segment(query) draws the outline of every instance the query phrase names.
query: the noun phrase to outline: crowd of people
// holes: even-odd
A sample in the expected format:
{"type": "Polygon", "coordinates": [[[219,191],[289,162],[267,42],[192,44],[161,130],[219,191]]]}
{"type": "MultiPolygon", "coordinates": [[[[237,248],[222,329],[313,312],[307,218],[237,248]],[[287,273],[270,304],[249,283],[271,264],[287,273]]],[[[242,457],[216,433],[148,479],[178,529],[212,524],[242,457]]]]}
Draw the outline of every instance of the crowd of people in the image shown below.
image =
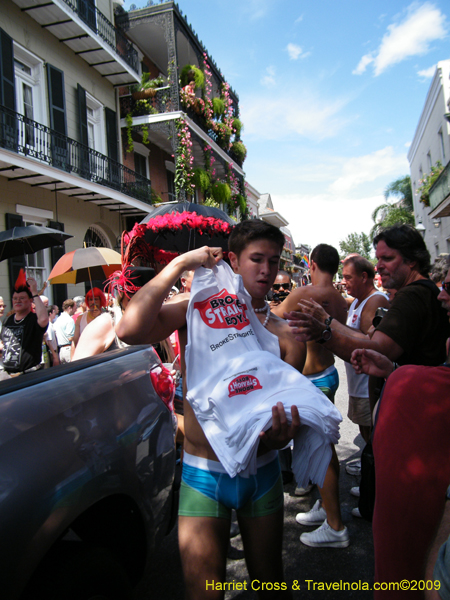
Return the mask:
{"type": "MultiPolygon", "coordinates": [[[[341,260],[335,247],[320,243],[310,254],[309,285],[295,285],[289,273],[278,269],[285,238],[277,228],[253,219],[236,225],[230,236],[227,263],[221,249],[205,247],[178,256],[156,275],[152,268],[127,265],[109,287],[108,295],[98,288],[62,303],[61,311],[38,292],[34,278],[19,277],[12,295],[12,313],[5,317],[5,303],[0,297],[0,322],[2,345],[2,380],[131,344],[166,344],[181,372],[184,417],[179,417],[179,440],[184,451],[179,514],[179,541],[187,598],[223,598],[223,587],[205,590],[205,581],[224,582],[232,510],[236,511],[250,578],[278,584],[279,595],[291,596],[284,580],[281,554],[283,535],[283,484],[296,478],[295,495],[307,496],[317,484],[320,497],[307,512],[297,513],[296,520],[301,526],[318,527],[300,534],[300,542],[313,548],[346,548],[352,541],[342,519],[339,496],[339,462],[335,447],[340,416],[333,403],[340,382],[334,357],[345,360],[349,398],[347,417],[358,426],[364,443],[372,443],[377,470],[373,530],[376,582],[437,578],[443,582],[439,597],[450,598],[450,552],[444,542],[450,531],[446,499],[450,480],[449,340],[450,336],[450,261],[430,278],[430,257],[421,236],[412,226],[400,225],[383,230],[374,239],[377,265],[355,253],[341,260]],[[342,262],[342,281],[337,287],[333,280],[342,262]],[[312,448],[321,447],[320,460],[312,448]]],[[[347,465],[353,475],[360,474],[360,464],[347,465]]],[[[392,598],[402,592],[374,592],[392,598]]],[[[360,491],[357,485],[350,492],[359,498],[360,491]]],[[[352,514],[361,519],[358,507],[352,514]]]]}

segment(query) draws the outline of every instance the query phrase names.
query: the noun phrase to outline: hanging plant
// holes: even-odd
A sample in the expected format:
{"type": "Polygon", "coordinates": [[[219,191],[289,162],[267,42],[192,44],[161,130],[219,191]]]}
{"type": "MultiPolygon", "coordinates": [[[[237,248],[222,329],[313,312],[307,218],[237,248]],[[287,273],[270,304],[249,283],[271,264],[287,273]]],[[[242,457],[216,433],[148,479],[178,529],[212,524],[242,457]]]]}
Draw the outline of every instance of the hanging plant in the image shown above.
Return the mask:
{"type": "Polygon", "coordinates": [[[247,154],[247,150],[245,145],[240,141],[234,141],[231,146],[231,150],[235,156],[237,160],[240,165],[244,162],[247,154]]]}
{"type": "Polygon", "coordinates": [[[239,118],[235,118],[232,122],[232,126],[235,132],[235,134],[236,138],[240,138],[241,132],[243,128],[243,124],[241,120],[239,118]]]}
{"type": "Polygon", "coordinates": [[[232,130],[227,124],[223,123],[216,123],[214,129],[218,137],[218,142],[219,146],[226,150],[228,150],[230,146],[230,139],[232,134],[232,130]]]}
{"type": "Polygon", "coordinates": [[[180,75],[180,83],[183,88],[191,82],[195,82],[195,88],[199,88],[203,89],[205,81],[204,74],[199,68],[194,65],[185,65],[182,69],[180,75]]]}
{"type": "Polygon", "coordinates": [[[240,194],[238,194],[235,199],[235,203],[238,207],[242,218],[246,217],[247,211],[247,203],[244,197],[240,194]]]}
{"type": "Polygon", "coordinates": [[[141,84],[133,85],[131,88],[132,97],[137,100],[138,99],[142,99],[154,97],[156,94],[157,89],[165,84],[165,78],[161,75],[155,78],[150,79],[150,72],[143,72],[141,78],[141,84]]]}
{"type": "Polygon", "coordinates": [[[214,114],[216,117],[220,117],[224,113],[225,109],[225,105],[224,100],[218,97],[214,97],[213,99],[212,97],[212,102],[214,114]]]}
{"type": "Polygon", "coordinates": [[[219,204],[223,204],[225,205],[229,203],[231,199],[231,190],[228,184],[222,182],[216,181],[211,188],[211,194],[214,200],[216,200],[219,204]]]}
{"type": "Polygon", "coordinates": [[[204,192],[210,187],[210,178],[208,174],[205,170],[200,167],[196,167],[194,171],[193,181],[196,187],[204,192]]]}

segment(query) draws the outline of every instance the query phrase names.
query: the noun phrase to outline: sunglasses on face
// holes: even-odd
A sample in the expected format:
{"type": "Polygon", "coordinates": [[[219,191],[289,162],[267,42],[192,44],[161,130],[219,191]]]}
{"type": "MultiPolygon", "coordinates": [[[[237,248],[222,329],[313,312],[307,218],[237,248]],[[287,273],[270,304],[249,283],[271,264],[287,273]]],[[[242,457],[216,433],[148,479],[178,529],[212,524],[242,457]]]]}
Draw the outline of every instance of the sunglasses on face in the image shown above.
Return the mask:
{"type": "Polygon", "coordinates": [[[446,293],[450,295],[450,281],[446,282],[443,282],[442,284],[442,288],[446,293]]]}
{"type": "Polygon", "coordinates": [[[277,291],[282,288],[285,289],[290,289],[291,285],[287,283],[283,283],[285,284],[273,284],[273,288],[276,292],[277,291]]]}

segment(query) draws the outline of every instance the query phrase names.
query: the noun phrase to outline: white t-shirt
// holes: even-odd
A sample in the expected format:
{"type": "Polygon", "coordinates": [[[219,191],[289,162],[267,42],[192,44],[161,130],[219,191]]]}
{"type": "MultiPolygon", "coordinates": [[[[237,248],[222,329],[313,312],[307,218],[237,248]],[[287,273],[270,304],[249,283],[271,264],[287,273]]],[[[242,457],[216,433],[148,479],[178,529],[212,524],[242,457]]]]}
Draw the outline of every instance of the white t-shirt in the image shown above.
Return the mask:
{"type": "Polygon", "coordinates": [[[342,418],[339,412],[324,394],[294,368],[281,360],[278,338],[262,326],[251,305],[251,298],[244,288],[241,276],[234,274],[226,262],[220,261],[214,269],[198,268],[194,275],[187,314],[188,343],[186,347],[186,369],[187,397],[208,440],[224,468],[231,477],[239,473],[247,475],[256,473],[256,459],[260,432],[271,427],[272,407],[278,402],[283,402],[289,420],[291,407],[294,403],[299,409],[302,426],[294,441],[293,470],[299,485],[306,485],[309,479],[322,485],[331,456],[331,443],[336,443],[339,437],[339,424],[342,418]]]}

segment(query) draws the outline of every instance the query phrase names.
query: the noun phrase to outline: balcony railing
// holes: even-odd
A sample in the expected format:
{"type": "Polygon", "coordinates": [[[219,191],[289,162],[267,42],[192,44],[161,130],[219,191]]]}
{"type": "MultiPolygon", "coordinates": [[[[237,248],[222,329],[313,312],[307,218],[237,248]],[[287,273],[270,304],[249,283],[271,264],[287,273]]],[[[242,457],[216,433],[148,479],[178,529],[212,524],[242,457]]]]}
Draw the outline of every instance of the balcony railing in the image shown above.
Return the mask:
{"type": "Polygon", "coordinates": [[[121,96],[119,99],[120,107],[120,118],[123,119],[129,114],[135,117],[173,112],[179,110],[183,110],[191,120],[199,127],[237,164],[242,167],[242,161],[235,155],[213,130],[207,127],[205,119],[202,115],[197,114],[191,107],[184,108],[181,102],[174,103],[170,94],[170,85],[162,88],[157,88],[155,96],[145,99],[134,99],[131,94],[121,96]]]}
{"type": "Polygon", "coordinates": [[[446,199],[450,194],[450,162],[449,162],[436,180],[431,188],[430,187],[429,194],[430,206],[431,210],[436,209],[442,201],[446,199]]]}
{"type": "Polygon", "coordinates": [[[137,51],[130,42],[118,28],[113,25],[98,8],[86,0],[63,0],[78,16],[85,23],[89,26],[91,30],[105,41],[134,71],[138,73],[139,67],[139,61],[137,51]]]}
{"type": "Polygon", "coordinates": [[[0,147],[14,152],[23,156],[29,157],[68,173],[73,173],[88,181],[97,183],[151,205],[151,184],[149,180],[106,156],[70,138],[7,108],[0,106],[0,147]]]}

